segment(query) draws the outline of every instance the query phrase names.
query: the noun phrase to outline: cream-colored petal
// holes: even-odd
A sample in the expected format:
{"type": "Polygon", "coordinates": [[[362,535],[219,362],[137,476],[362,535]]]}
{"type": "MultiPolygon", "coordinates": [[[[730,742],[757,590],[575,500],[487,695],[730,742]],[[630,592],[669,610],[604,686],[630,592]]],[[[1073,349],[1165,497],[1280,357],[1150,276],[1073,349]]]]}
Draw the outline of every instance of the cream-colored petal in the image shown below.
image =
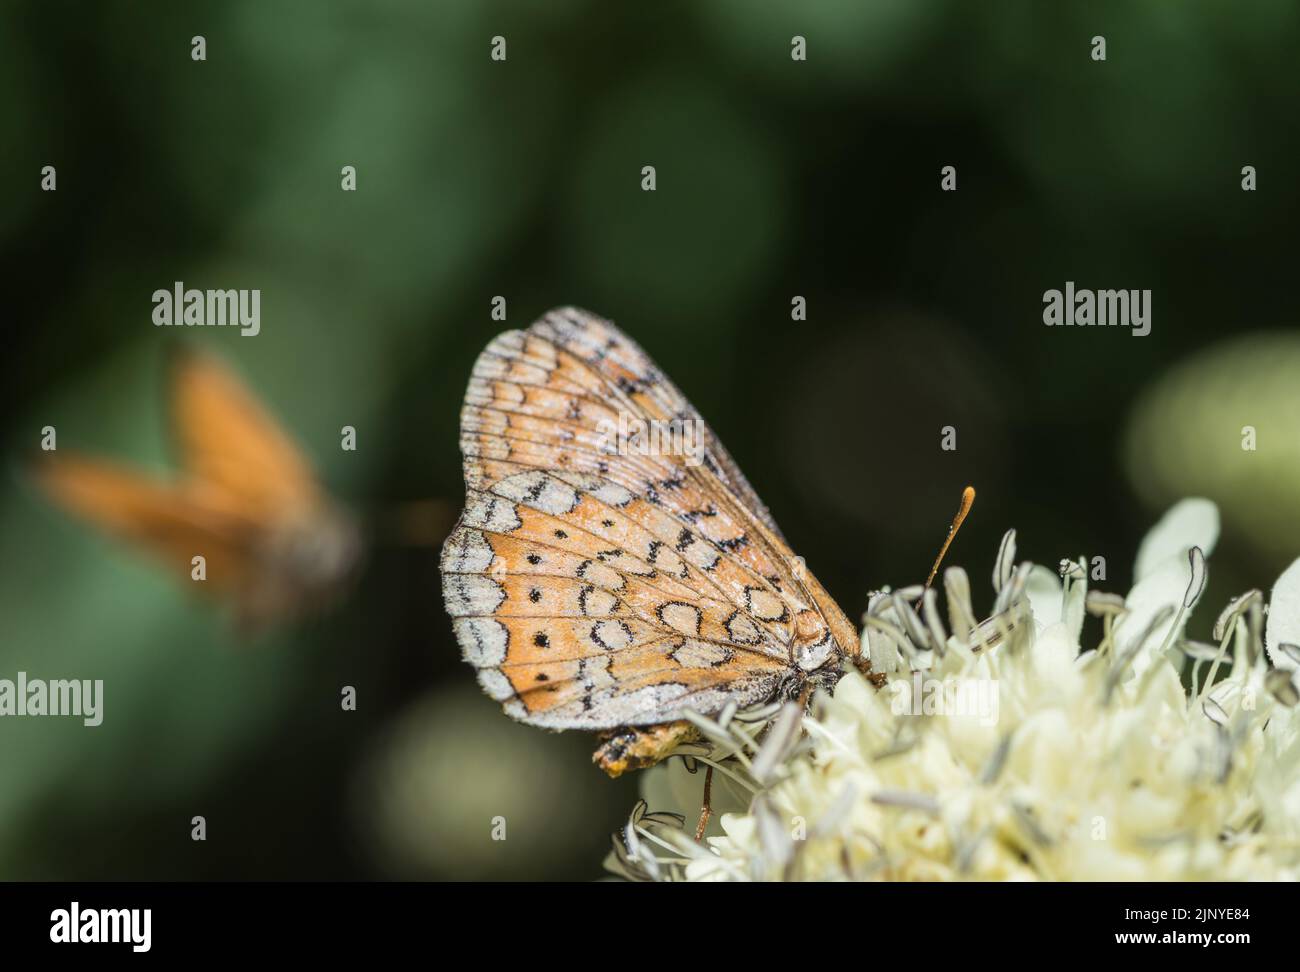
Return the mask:
{"type": "Polygon", "coordinates": [[[1270,598],[1265,633],[1266,650],[1270,659],[1276,667],[1294,670],[1297,666],[1296,660],[1277,649],[1278,645],[1286,643],[1300,645],[1300,559],[1296,559],[1282,574],[1274,585],[1270,598]]]}
{"type": "Polygon", "coordinates": [[[1152,574],[1169,558],[1184,555],[1193,546],[1199,546],[1207,558],[1212,553],[1220,533],[1220,518],[1217,506],[1209,499],[1187,498],[1173,505],[1147,534],[1140,545],[1134,572],[1135,581],[1140,582],[1152,574]]]}
{"type": "Polygon", "coordinates": [[[1057,573],[1044,566],[1035,564],[1031,570],[1025,586],[1025,593],[1029,600],[1036,629],[1041,630],[1060,621],[1062,617],[1062,585],[1057,573]]]}

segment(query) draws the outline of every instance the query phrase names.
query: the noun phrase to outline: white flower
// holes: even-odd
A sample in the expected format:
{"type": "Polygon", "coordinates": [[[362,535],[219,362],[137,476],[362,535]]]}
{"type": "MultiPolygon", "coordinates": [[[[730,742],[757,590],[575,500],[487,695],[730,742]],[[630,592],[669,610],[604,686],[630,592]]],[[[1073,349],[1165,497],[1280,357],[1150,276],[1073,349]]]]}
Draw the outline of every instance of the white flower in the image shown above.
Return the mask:
{"type": "Polygon", "coordinates": [[[964,571],[948,568],[946,586],[951,635],[940,621],[933,596],[915,589],[872,596],[863,636],[875,669],[891,673],[882,690],[852,671],[800,721],[794,711],[787,732],[769,707],[756,723],[732,714],[700,723],[709,742],[690,751],[695,774],[677,757],[649,772],[643,787],[651,815],[640,806],[607,863],[623,876],[666,880],[827,879],[948,880],[1081,880],[1296,879],[1300,874],[1300,710],[1294,676],[1278,659],[1300,657],[1300,560],[1274,587],[1265,642],[1263,597],[1256,591],[1233,600],[1215,624],[1216,646],[1188,642],[1182,632],[1205,584],[1205,556],[1218,537],[1218,511],[1206,500],[1187,500],[1170,510],[1142,544],[1129,597],[1088,592],[1088,563],[1063,561],[1059,571],[1014,562],[1014,534],[1005,538],[994,572],[995,610],[989,621],[975,627],[964,571]],[[721,815],[702,844],[693,839],[702,799],[700,764],[714,764],[714,810],[721,815]],[[1089,651],[1080,650],[1086,612],[1100,630],[1089,651]]]}

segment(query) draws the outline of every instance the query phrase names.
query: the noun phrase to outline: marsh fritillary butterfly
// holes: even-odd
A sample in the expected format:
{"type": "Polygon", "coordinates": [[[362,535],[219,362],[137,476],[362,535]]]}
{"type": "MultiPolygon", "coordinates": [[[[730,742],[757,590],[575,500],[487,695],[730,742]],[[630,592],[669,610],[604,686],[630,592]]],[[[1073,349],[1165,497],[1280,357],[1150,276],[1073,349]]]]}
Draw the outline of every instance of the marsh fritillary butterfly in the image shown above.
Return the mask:
{"type": "Polygon", "coordinates": [[[804,569],[742,473],[694,408],[635,343],[610,323],[578,309],[553,310],[526,330],[503,333],[476,360],[460,417],[466,487],[465,510],[442,550],[443,592],[459,643],[484,690],[520,722],[556,730],[581,729],[606,733],[595,759],[611,776],[656,762],[694,733],[682,713],[716,714],[732,702],[742,707],[801,695],[809,683],[834,684],[845,658],[864,666],[856,630],[818,582],[804,569]],[[657,443],[646,431],[667,430],[657,443]]]}

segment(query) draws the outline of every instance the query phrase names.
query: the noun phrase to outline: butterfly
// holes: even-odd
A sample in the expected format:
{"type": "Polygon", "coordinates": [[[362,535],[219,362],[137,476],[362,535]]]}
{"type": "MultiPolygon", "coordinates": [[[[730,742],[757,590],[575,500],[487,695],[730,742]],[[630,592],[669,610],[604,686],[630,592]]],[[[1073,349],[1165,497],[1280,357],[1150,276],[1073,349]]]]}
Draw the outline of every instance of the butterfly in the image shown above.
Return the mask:
{"type": "Polygon", "coordinates": [[[31,471],[41,490],[57,504],[155,556],[170,573],[187,581],[195,577],[196,557],[203,557],[204,589],[233,598],[241,625],[252,628],[300,614],[337,596],[352,577],[362,551],[359,531],[351,516],[326,494],[299,448],[232,372],[213,355],[185,350],[176,352],[170,377],[171,411],[185,474],[174,482],[161,481],[108,461],[53,452],[41,456],[31,471]]]}
{"type": "Polygon", "coordinates": [[[594,761],[611,776],[653,764],[696,735],[685,711],[709,715],[779,699],[802,699],[813,685],[834,686],[847,659],[869,673],[854,626],[795,554],[737,465],[698,413],[641,348],[610,322],[578,309],[554,309],[525,330],[504,332],[487,346],[473,367],[459,422],[466,492],[465,509],[442,549],[443,595],[464,658],[476,669],[480,685],[515,720],[554,730],[581,729],[601,733],[594,761]]]}

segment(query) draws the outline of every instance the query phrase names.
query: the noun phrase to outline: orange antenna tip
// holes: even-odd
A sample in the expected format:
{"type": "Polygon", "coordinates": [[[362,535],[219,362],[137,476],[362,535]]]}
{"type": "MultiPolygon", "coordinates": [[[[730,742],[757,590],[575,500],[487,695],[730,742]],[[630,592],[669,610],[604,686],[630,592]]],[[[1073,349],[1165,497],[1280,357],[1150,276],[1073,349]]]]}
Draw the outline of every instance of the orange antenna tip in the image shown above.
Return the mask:
{"type": "Polygon", "coordinates": [[[952,541],[973,505],[976,493],[974,487],[968,485],[963,491],[958,511],[951,524],[948,533],[924,585],[926,589],[930,587],[936,575],[940,565],[952,541]]]}

